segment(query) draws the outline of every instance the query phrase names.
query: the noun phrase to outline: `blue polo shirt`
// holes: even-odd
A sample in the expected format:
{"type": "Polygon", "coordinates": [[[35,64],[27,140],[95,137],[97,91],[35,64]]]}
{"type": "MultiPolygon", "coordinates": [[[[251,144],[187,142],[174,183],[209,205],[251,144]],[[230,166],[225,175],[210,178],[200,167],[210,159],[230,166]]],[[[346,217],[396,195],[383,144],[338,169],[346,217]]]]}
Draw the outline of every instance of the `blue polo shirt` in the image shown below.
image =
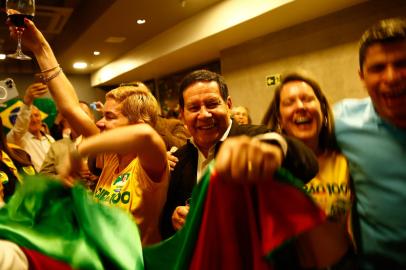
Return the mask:
{"type": "Polygon", "coordinates": [[[395,127],[378,116],[370,98],[359,100],[345,100],[335,105],[334,109],[337,141],[344,154],[348,159],[350,167],[350,172],[354,182],[354,187],[357,198],[356,208],[359,215],[361,255],[383,257],[396,261],[399,265],[406,265],[406,130],[395,127]]]}

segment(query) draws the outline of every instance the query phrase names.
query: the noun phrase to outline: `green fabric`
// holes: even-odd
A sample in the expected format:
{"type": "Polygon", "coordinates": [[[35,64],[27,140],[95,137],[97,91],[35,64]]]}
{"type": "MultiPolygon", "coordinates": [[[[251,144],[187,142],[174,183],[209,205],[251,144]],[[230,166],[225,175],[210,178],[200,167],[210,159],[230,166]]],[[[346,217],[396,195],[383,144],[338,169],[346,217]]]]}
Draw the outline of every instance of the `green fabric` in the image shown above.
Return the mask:
{"type": "Polygon", "coordinates": [[[279,182],[283,182],[294,186],[302,189],[304,185],[303,181],[302,181],[294,176],[290,171],[282,167],[276,171],[274,176],[279,182]]]}
{"type": "Polygon", "coordinates": [[[43,120],[47,125],[50,129],[53,125],[55,119],[57,115],[57,110],[55,102],[50,98],[36,98],[33,103],[41,111],[47,114],[48,116],[44,119],[43,120]]]}
{"type": "Polygon", "coordinates": [[[164,269],[188,269],[193,254],[199,231],[204,209],[204,204],[211,174],[214,162],[211,162],[201,179],[198,185],[194,188],[190,205],[190,209],[185,226],[172,237],[155,245],[144,248],[143,252],[145,268],[146,270],[153,269],[159,270],[164,269]]]}
{"type": "Polygon", "coordinates": [[[19,187],[6,206],[0,209],[0,238],[10,240],[24,247],[38,251],[48,256],[65,262],[77,269],[143,269],[142,248],[138,230],[130,215],[119,209],[102,205],[93,201],[84,187],[77,185],[70,189],[64,187],[57,181],[39,175],[25,178],[23,185],[19,187]]]}

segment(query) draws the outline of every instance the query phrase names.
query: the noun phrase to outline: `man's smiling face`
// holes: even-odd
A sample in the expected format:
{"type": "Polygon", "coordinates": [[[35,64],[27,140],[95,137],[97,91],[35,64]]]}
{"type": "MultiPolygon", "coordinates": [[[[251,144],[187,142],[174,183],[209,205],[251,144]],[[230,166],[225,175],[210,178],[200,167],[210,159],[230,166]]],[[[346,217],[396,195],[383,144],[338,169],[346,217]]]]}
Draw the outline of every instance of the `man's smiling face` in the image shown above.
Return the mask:
{"type": "Polygon", "coordinates": [[[181,109],[181,113],[185,123],[194,140],[195,143],[201,151],[208,151],[213,145],[219,141],[227,129],[230,123],[230,116],[231,100],[229,96],[226,101],[221,97],[218,84],[214,81],[204,82],[197,82],[187,87],[183,93],[184,103],[184,108],[181,109]]]}

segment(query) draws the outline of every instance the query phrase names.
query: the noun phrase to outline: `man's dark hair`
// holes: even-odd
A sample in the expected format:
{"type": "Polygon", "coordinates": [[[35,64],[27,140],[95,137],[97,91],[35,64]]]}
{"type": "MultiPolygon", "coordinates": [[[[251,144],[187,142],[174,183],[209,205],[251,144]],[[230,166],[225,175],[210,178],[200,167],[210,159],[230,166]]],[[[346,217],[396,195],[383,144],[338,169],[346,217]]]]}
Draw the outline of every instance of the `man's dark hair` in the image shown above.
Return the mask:
{"type": "Polygon", "coordinates": [[[361,38],[360,42],[359,51],[359,60],[360,70],[362,70],[365,59],[366,50],[372,45],[378,43],[389,43],[401,41],[406,41],[406,19],[402,18],[392,18],[388,19],[382,20],[372,26],[372,27],[365,31],[361,38]]]}
{"type": "Polygon", "coordinates": [[[180,85],[179,90],[179,103],[181,108],[183,109],[184,107],[184,102],[183,93],[188,87],[197,82],[210,82],[214,81],[217,82],[218,86],[219,86],[220,94],[223,100],[226,101],[229,95],[228,92],[228,88],[223,77],[220,75],[214,72],[212,72],[208,70],[197,70],[192,72],[185,76],[180,85]]]}

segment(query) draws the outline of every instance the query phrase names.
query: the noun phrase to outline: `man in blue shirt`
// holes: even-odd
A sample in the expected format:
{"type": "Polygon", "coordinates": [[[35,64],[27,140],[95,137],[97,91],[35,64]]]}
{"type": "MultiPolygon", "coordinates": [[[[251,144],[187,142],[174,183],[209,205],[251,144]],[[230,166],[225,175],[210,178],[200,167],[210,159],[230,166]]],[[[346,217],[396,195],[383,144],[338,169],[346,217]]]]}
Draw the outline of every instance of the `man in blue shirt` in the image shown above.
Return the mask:
{"type": "Polygon", "coordinates": [[[364,33],[361,39],[359,52],[360,76],[370,97],[362,100],[345,100],[335,106],[336,128],[337,141],[343,152],[349,160],[356,198],[354,208],[354,233],[360,257],[362,269],[406,269],[406,212],[404,208],[406,204],[406,19],[388,19],[379,22],[364,33]]]}

